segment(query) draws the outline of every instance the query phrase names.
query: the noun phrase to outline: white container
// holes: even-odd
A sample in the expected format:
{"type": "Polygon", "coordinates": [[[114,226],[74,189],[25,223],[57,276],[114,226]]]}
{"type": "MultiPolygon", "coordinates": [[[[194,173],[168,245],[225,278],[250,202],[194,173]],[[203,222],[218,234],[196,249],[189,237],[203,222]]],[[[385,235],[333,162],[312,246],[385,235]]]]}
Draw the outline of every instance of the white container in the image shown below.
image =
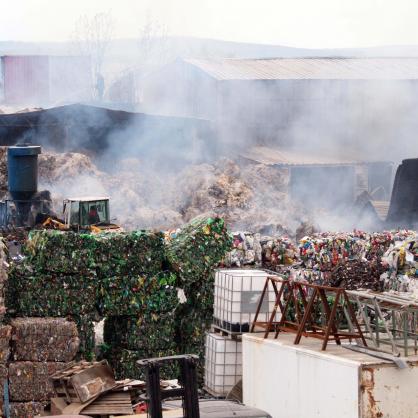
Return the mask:
{"type": "Polygon", "coordinates": [[[277,340],[263,338],[254,334],[245,334],[243,338],[243,388],[244,404],[264,410],[275,418],[376,418],[380,417],[401,418],[418,417],[418,357],[408,359],[408,367],[400,370],[394,363],[352,351],[329,343],[326,351],[321,351],[321,342],[312,338],[303,338],[300,345],[293,345],[295,334],[281,334],[277,340]]]}
{"type": "MultiPolygon", "coordinates": [[[[267,272],[261,270],[231,269],[221,269],[216,271],[215,277],[214,300],[214,323],[221,328],[231,332],[248,332],[253,321],[268,274],[267,272]]],[[[259,314],[258,321],[267,322],[269,318],[269,314],[273,309],[275,302],[275,292],[270,284],[261,309],[259,314]]]]}
{"type": "Polygon", "coordinates": [[[215,394],[221,396],[225,396],[242,377],[242,341],[234,340],[216,333],[207,333],[206,337],[205,358],[205,387],[215,394]]]}

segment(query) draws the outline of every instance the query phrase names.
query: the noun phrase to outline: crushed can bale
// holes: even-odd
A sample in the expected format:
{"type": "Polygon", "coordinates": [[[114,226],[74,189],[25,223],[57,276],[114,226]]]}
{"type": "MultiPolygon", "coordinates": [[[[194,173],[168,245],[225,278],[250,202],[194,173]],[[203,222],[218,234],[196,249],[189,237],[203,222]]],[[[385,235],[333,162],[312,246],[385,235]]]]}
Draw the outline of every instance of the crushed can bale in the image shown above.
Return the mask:
{"type": "Polygon", "coordinates": [[[42,415],[47,405],[47,402],[10,402],[10,418],[34,418],[42,415]]]}
{"type": "Polygon", "coordinates": [[[8,361],[10,353],[10,346],[12,331],[12,327],[9,325],[0,325],[0,363],[3,363],[8,361]]]}
{"type": "Polygon", "coordinates": [[[212,269],[216,267],[231,249],[232,239],[228,233],[223,219],[218,217],[212,218],[200,217],[193,220],[182,228],[166,235],[166,239],[167,257],[173,269],[178,272],[180,280],[185,283],[189,283],[198,280],[209,273],[212,269]]]}
{"type": "Polygon", "coordinates": [[[9,383],[10,399],[13,401],[49,401],[55,394],[50,378],[54,373],[68,366],[68,363],[50,362],[13,362],[9,364],[9,383]]]}
{"type": "Polygon", "coordinates": [[[16,318],[11,320],[13,348],[13,359],[19,361],[48,362],[69,362],[75,358],[79,348],[79,342],[77,328],[75,323],[64,318],[16,318]]]}
{"type": "Polygon", "coordinates": [[[367,289],[378,291],[383,291],[384,282],[381,280],[381,276],[385,271],[385,267],[377,260],[372,261],[352,260],[348,260],[346,263],[336,266],[333,270],[329,281],[325,282],[325,285],[336,287],[342,287],[348,290],[367,289]]]}
{"type": "MultiPolygon", "coordinates": [[[[1,363],[0,364],[0,387],[1,393],[4,394],[4,384],[5,382],[8,378],[8,368],[7,364],[1,363]]],[[[0,398],[0,407],[2,407],[3,403],[3,395],[0,398]]],[[[1,412],[2,410],[3,409],[0,409],[1,412]]]]}

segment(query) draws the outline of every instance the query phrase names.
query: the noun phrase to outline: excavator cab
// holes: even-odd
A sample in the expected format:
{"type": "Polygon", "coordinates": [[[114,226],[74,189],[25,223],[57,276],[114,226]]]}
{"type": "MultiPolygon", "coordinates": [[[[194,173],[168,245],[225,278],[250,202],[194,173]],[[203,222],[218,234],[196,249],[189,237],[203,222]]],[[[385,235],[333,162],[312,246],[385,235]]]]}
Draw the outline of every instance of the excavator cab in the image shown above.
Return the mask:
{"type": "Polygon", "coordinates": [[[109,197],[85,197],[81,198],[68,198],[63,201],[63,223],[59,229],[68,229],[89,230],[93,232],[98,232],[109,231],[118,232],[122,230],[120,226],[110,223],[109,201],[109,197]]]}
{"type": "Polygon", "coordinates": [[[63,205],[64,222],[66,226],[79,225],[81,228],[93,225],[106,225],[110,224],[109,207],[109,198],[105,197],[90,197],[86,198],[71,198],[64,200],[63,205]]]}

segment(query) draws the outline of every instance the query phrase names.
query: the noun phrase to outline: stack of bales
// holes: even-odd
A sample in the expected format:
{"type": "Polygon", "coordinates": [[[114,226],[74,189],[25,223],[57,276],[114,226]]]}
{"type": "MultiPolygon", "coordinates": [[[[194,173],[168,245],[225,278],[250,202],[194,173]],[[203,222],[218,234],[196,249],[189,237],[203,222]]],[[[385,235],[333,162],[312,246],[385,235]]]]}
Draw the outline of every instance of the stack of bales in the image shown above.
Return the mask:
{"type": "MultiPolygon", "coordinates": [[[[165,239],[163,234],[147,231],[91,235],[54,231],[32,231],[24,250],[26,256],[23,261],[14,265],[11,270],[13,277],[8,288],[8,306],[10,317],[69,317],[77,323],[80,345],[79,358],[89,359],[94,353],[94,320],[105,318],[103,351],[116,372],[117,377],[130,378],[143,378],[135,363],[137,359],[187,353],[199,354],[203,361],[205,332],[211,322],[213,311],[213,270],[225,256],[232,244],[222,218],[199,218],[165,239]]],[[[169,368],[163,377],[173,377],[169,368]]]]}
{"type": "Polygon", "coordinates": [[[143,358],[174,355],[176,351],[174,314],[178,303],[176,287],[176,276],[163,270],[165,253],[163,235],[159,233],[138,231],[127,234],[109,234],[98,237],[101,259],[97,267],[97,273],[101,285],[99,299],[99,310],[105,318],[104,339],[107,357],[114,369],[117,377],[124,378],[142,378],[141,370],[136,367],[136,361],[143,358]]]}
{"type": "Polygon", "coordinates": [[[177,310],[177,323],[179,331],[179,353],[190,353],[199,355],[200,359],[199,378],[203,380],[203,373],[205,342],[205,334],[212,322],[214,298],[214,269],[226,255],[232,246],[232,241],[222,218],[197,218],[181,229],[172,234],[167,241],[167,257],[173,270],[178,274],[178,285],[184,293],[185,301],[177,310]]]}
{"type": "Polygon", "coordinates": [[[8,307],[11,315],[17,316],[40,317],[70,317],[77,323],[80,340],[80,357],[88,359],[92,357],[94,348],[94,320],[97,316],[96,304],[99,290],[96,268],[96,252],[98,248],[97,240],[91,235],[68,232],[50,231],[32,231],[24,249],[26,257],[22,262],[14,265],[11,271],[12,278],[9,285],[8,298],[8,307]]]}
{"type": "Polygon", "coordinates": [[[8,379],[11,417],[31,417],[40,413],[54,395],[54,390],[49,377],[56,372],[68,366],[78,353],[79,341],[76,323],[62,318],[16,318],[11,320],[11,355],[7,370],[8,374],[8,379]]]}

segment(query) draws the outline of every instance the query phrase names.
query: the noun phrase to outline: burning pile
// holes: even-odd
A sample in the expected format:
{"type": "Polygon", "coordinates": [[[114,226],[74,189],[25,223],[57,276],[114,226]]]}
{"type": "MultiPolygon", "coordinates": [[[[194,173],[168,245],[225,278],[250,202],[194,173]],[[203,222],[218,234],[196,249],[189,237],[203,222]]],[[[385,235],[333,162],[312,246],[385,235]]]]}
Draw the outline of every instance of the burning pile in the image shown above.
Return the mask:
{"type": "MultiPolygon", "coordinates": [[[[40,188],[49,190],[52,196],[55,212],[60,218],[62,210],[62,199],[74,196],[97,195],[109,196],[111,200],[111,211],[125,228],[131,230],[147,228],[154,228],[162,230],[173,228],[202,214],[210,214],[223,217],[231,229],[253,231],[271,235],[285,232],[294,234],[297,228],[309,218],[306,211],[291,202],[287,195],[288,172],[260,164],[240,167],[231,160],[222,159],[212,164],[189,165],[177,173],[167,173],[146,168],[141,162],[135,159],[120,161],[118,173],[112,174],[99,170],[91,159],[86,155],[78,153],[57,153],[44,151],[39,157],[39,172],[40,188]]],[[[3,185],[7,186],[6,148],[2,148],[0,155],[0,180],[4,178],[3,185]]]]}

